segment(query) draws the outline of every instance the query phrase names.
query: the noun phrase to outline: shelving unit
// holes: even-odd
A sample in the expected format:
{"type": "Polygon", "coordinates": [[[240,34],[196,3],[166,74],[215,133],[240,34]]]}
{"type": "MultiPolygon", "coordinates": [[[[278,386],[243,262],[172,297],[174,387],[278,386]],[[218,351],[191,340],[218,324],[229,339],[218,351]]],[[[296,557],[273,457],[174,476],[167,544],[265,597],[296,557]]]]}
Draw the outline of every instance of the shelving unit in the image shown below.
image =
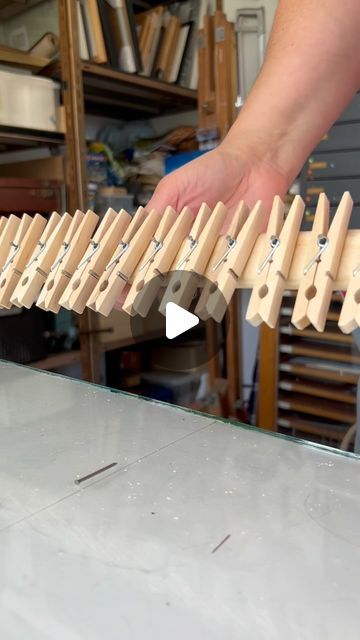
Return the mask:
{"type": "MultiPolygon", "coordinates": [[[[85,133],[85,113],[89,113],[126,119],[172,113],[196,108],[196,92],[175,85],[136,75],[124,73],[102,66],[82,62],[80,58],[76,7],[73,0],[59,0],[60,65],[49,67],[47,72],[54,77],[61,77],[66,121],[66,159],[68,203],[69,211],[87,208],[86,148],[85,133]]],[[[82,370],[84,379],[98,382],[100,378],[100,357],[103,349],[99,342],[97,321],[94,312],[87,311],[79,318],[81,357],[82,370]]]]}
{"type": "MultiPolygon", "coordinates": [[[[356,391],[360,368],[360,355],[357,350],[352,336],[343,335],[336,325],[341,307],[341,296],[337,294],[333,295],[327,323],[324,333],[320,334],[311,328],[299,331],[289,324],[295,297],[293,292],[286,292],[278,327],[271,334],[271,345],[277,343],[278,349],[272,360],[267,359],[267,366],[272,372],[269,377],[270,385],[274,385],[276,390],[272,398],[260,396],[261,414],[271,416],[272,422],[259,425],[294,435],[310,437],[317,440],[339,444],[350,426],[356,422],[356,391]]],[[[267,329],[266,334],[267,341],[271,330],[267,329]]],[[[264,351],[262,357],[266,360],[264,351]]]]}
{"type": "Polygon", "coordinates": [[[0,125],[0,152],[11,150],[20,150],[38,146],[55,147],[65,144],[65,138],[63,134],[16,127],[12,127],[0,125]]]}
{"type": "MultiPolygon", "coordinates": [[[[282,306],[279,324],[275,331],[263,326],[260,331],[260,344],[259,381],[260,385],[258,423],[262,427],[273,430],[280,429],[298,435],[306,435],[339,443],[348,427],[356,422],[356,391],[360,370],[360,353],[352,335],[342,335],[337,325],[342,298],[337,294],[333,295],[324,333],[319,333],[311,328],[299,331],[290,324],[294,294],[288,293],[282,306]]],[[[315,206],[319,193],[325,192],[330,202],[330,213],[332,218],[344,190],[349,190],[354,200],[354,205],[349,227],[358,229],[360,206],[359,191],[360,179],[359,160],[360,154],[360,93],[358,93],[337,122],[324,137],[307,161],[301,175],[301,192],[307,206],[302,230],[310,230],[314,218],[315,206]]]]}

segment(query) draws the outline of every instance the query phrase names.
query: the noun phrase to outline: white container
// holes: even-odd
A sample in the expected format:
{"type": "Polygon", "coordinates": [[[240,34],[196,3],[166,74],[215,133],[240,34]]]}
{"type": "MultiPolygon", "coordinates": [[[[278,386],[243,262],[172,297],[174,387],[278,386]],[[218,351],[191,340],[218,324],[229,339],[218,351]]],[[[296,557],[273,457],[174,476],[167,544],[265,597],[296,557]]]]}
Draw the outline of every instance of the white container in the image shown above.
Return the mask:
{"type": "Polygon", "coordinates": [[[47,131],[57,131],[57,116],[60,100],[60,85],[50,79],[27,75],[21,75],[0,70],[0,124],[7,126],[21,127],[47,131]]]}

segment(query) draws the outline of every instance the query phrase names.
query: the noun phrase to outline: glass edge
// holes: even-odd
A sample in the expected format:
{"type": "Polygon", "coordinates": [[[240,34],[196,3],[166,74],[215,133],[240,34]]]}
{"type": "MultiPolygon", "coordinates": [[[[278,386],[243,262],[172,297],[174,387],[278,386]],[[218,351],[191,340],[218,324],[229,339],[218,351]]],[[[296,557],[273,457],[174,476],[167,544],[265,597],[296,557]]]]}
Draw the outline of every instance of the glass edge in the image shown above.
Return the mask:
{"type": "Polygon", "coordinates": [[[14,366],[46,375],[63,378],[77,384],[90,385],[99,389],[102,391],[124,396],[134,399],[139,399],[162,406],[194,415],[207,418],[213,422],[218,422],[226,424],[249,431],[253,431],[260,434],[299,444],[299,445],[356,460],[360,460],[360,455],[352,452],[345,451],[328,446],[292,436],[283,434],[265,429],[252,425],[240,422],[234,419],[226,418],[209,414],[190,408],[172,404],[158,400],[100,384],[69,377],[60,373],[36,368],[25,364],[17,363],[0,359],[0,364],[14,366]]]}

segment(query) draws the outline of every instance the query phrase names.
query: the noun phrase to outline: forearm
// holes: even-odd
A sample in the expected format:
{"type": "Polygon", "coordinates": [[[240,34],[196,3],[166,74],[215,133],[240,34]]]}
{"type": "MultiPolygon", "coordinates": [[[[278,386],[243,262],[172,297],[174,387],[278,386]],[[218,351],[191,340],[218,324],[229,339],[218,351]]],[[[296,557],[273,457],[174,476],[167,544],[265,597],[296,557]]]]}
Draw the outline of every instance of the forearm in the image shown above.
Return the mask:
{"type": "Polygon", "coordinates": [[[272,164],[291,182],[297,174],[310,152],[344,109],[360,85],[360,0],[280,0],[271,35],[263,68],[237,120],[223,143],[228,148],[240,146],[243,133],[253,135],[255,154],[258,147],[261,159],[272,164]]]}

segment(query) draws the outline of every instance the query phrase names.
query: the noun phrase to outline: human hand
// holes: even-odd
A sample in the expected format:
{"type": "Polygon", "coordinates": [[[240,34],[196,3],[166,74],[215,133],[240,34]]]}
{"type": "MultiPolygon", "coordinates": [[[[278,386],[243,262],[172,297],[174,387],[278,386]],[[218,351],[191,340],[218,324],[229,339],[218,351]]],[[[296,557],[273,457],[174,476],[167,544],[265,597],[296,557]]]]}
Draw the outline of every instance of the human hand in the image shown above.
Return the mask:
{"type": "Polygon", "coordinates": [[[236,150],[229,137],[216,149],[207,153],[165,177],[159,184],[147,207],[148,211],[154,208],[161,212],[165,210],[166,206],[170,205],[179,213],[184,206],[188,206],[195,215],[204,201],[212,208],[221,200],[228,209],[230,217],[242,199],[250,208],[259,200],[263,201],[265,209],[264,226],[271,208],[272,201],[275,195],[284,196],[289,185],[289,178],[266,157],[265,144],[263,154],[260,138],[253,142],[243,139],[236,150]]]}

